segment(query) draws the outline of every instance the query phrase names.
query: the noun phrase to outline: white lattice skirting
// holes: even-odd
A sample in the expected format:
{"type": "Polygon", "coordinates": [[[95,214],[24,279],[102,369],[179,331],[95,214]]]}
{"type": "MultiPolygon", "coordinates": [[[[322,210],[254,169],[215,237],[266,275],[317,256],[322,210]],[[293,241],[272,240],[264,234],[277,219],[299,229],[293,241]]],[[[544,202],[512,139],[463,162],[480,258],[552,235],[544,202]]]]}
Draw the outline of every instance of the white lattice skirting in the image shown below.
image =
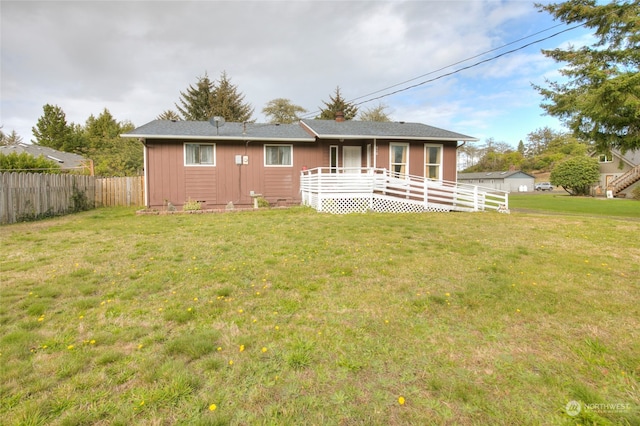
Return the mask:
{"type": "MultiPolygon", "coordinates": [[[[413,200],[404,200],[375,194],[372,196],[363,196],[365,197],[352,196],[323,198],[321,201],[320,211],[333,214],[363,213],[369,212],[392,213],[412,213],[435,212],[447,212],[452,210],[446,206],[428,204],[426,206],[421,202],[413,200]]],[[[314,206],[318,206],[318,198],[315,194],[310,201],[310,205],[314,206]]]]}

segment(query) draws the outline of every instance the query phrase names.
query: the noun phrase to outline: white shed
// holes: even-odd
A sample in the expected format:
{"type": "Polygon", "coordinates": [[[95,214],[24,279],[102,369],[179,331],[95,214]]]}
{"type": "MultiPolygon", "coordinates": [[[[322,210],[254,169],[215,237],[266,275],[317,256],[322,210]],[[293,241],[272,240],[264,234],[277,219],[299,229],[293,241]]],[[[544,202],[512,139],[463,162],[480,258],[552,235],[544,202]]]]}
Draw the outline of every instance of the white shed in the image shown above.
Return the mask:
{"type": "Polygon", "coordinates": [[[457,173],[457,182],[492,188],[504,191],[515,192],[526,192],[534,190],[535,177],[524,172],[520,171],[499,171],[495,172],[457,173]]]}

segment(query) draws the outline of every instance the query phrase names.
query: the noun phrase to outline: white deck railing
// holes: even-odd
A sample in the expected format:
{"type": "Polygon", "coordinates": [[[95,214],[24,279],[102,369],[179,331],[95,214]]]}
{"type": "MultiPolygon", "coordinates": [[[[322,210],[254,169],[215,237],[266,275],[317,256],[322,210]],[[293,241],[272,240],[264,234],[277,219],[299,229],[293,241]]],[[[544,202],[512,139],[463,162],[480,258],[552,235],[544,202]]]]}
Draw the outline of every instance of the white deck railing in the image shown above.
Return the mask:
{"type": "Polygon", "coordinates": [[[333,168],[324,167],[301,171],[301,190],[302,204],[310,206],[317,210],[338,214],[372,211],[383,212],[464,211],[483,211],[487,210],[508,211],[508,192],[478,186],[447,181],[432,180],[410,175],[395,177],[389,170],[374,168],[333,168]]]}

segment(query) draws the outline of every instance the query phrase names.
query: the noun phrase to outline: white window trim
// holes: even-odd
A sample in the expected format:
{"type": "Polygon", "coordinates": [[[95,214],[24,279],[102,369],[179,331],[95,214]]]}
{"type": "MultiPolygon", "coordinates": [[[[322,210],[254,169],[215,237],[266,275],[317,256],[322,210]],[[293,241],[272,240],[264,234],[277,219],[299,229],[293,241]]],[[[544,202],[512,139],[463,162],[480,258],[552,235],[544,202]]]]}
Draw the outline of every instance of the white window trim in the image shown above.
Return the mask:
{"type": "Polygon", "coordinates": [[[216,143],[210,143],[188,142],[183,142],[183,162],[185,167],[216,167],[216,143]],[[193,164],[188,164],[187,161],[186,146],[188,145],[213,146],[213,156],[212,160],[213,160],[212,164],[199,164],[201,163],[193,164]]]}
{"type": "Polygon", "coordinates": [[[600,154],[598,158],[599,163],[608,163],[613,162],[613,159],[611,155],[604,154],[600,154]]]}
{"type": "Polygon", "coordinates": [[[427,163],[427,148],[434,147],[440,149],[439,175],[437,180],[442,181],[443,173],[443,161],[444,151],[443,144],[425,143],[423,153],[423,171],[425,179],[428,179],[427,173],[426,169],[428,165],[433,165],[436,163],[427,163]]]}
{"type": "Polygon", "coordinates": [[[393,161],[393,151],[392,146],[401,146],[406,147],[406,153],[407,153],[405,161],[405,167],[404,178],[408,178],[410,174],[409,165],[410,167],[410,143],[394,142],[389,143],[389,168],[393,174],[393,165],[395,164],[393,161]]]}
{"type": "Polygon", "coordinates": [[[265,144],[263,150],[263,161],[264,167],[290,168],[293,167],[294,162],[293,153],[293,144],[265,144]],[[266,153],[267,147],[274,147],[272,146],[283,147],[281,146],[286,146],[290,147],[291,151],[290,160],[291,160],[291,164],[287,165],[268,165],[266,161],[267,157],[266,153]]]}

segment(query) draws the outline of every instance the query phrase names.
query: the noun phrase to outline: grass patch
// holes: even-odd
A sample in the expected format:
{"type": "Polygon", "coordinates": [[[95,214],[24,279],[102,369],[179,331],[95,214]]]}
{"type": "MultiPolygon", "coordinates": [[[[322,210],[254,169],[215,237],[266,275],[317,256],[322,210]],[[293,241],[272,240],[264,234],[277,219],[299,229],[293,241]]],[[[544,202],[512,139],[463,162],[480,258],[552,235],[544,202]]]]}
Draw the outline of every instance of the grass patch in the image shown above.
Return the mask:
{"type": "Polygon", "coordinates": [[[621,216],[637,217],[638,210],[626,210],[626,200],[565,199],[555,194],[513,195],[510,216],[495,213],[323,215],[303,208],[208,215],[135,216],[133,209],[104,209],[41,221],[0,227],[0,302],[0,424],[385,424],[640,424],[640,295],[637,278],[640,274],[640,220],[620,220],[621,216]],[[616,206],[615,214],[594,213],[581,203],[616,206]],[[574,400],[586,407],[576,416],[567,413],[567,402],[574,400]],[[536,199],[539,204],[535,213],[519,213],[517,208],[530,209],[536,199]],[[617,412],[594,404],[622,404],[617,412]],[[574,207],[543,215],[566,202],[574,207]]]}
{"type": "Polygon", "coordinates": [[[640,218],[640,202],[636,200],[626,199],[609,199],[601,197],[578,197],[560,193],[537,193],[533,194],[510,194],[509,199],[510,208],[515,209],[521,209],[569,214],[607,216],[640,218]]]}

